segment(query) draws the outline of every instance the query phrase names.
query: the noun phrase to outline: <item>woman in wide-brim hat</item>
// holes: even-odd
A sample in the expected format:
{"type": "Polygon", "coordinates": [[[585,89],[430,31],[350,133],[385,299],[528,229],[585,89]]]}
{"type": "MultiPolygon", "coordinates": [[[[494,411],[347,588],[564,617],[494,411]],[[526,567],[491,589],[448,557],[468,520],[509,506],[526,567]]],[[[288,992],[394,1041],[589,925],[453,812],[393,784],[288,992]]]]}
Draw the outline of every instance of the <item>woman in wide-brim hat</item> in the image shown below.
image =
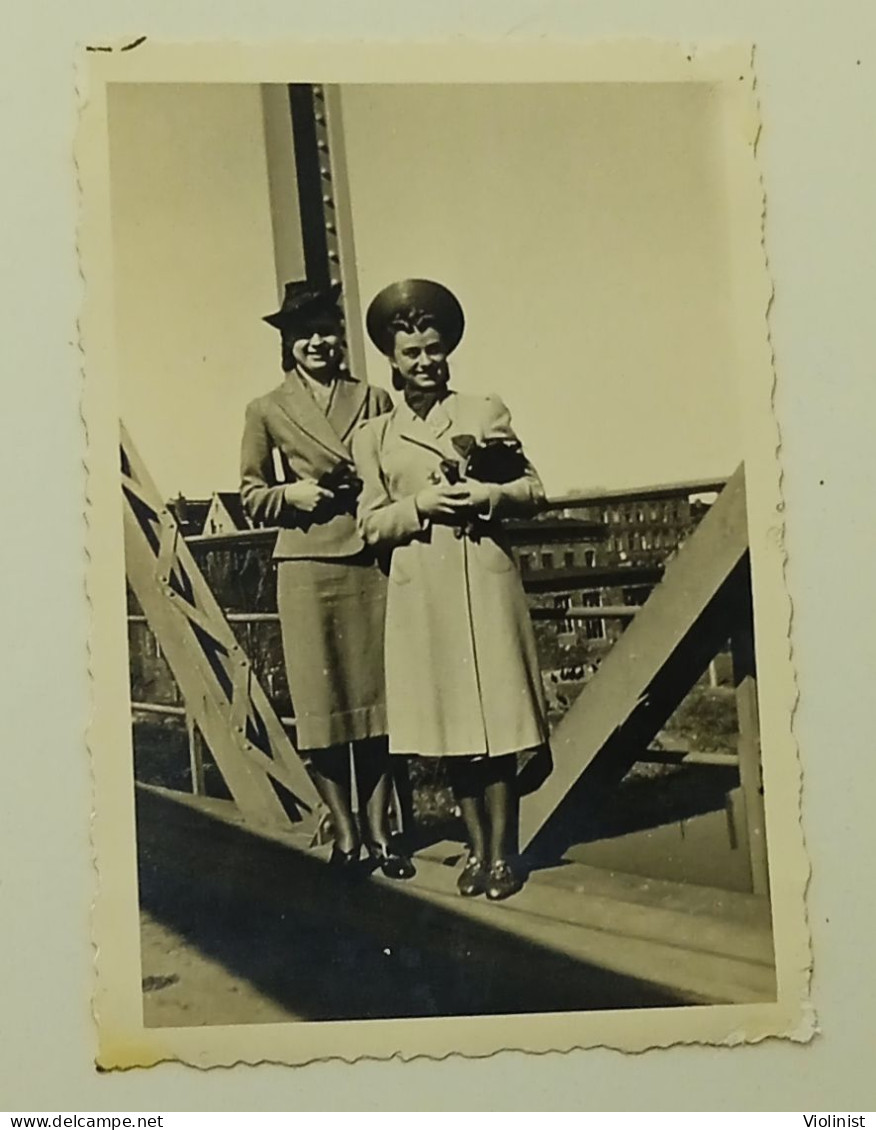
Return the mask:
{"type": "Polygon", "coordinates": [[[542,746],[546,739],[545,709],[535,642],[521,580],[501,531],[504,517],[534,513],[543,502],[543,490],[536,471],[522,453],[506,408],[498,397],[469,395],[449,390],[448,357],[463,335],[464,318],[460,303],[447,288],[427,280],[407,280],[385,288],[372,302],[367,315],[368,335],[390,361],[393,382],[404,398],[390,414],[363,424],[353,436],[353,453],[363,485],[358,507],[360,529],[369,545],[391,548],[385,648],[390,752],[446,758],[471,848],[457,884],[462,895],[504,899],[520,887],[511,859],[517,753],[542,746]],[[472,452],[507,450],[502,474],[473,476],[472,452]]]}
{"type": "Polygon", "coordinates": [[[386,579],[358,530],[355,517],[359,483],[348,444],[355,425],[388,411],[393,403],[385,391],[351,378],[344,361],[338,287],[319,288],[303,283],[289,283],[280,310],[263,319],[281,332],[284,379],[280,386],[253,401],[247,409],[241,456],[241,498],[255,524],[280,527],[273,556],[277,561],[277,598],[285,660],[299,748],[307,752],[316,784],[332,815],[335,839],[331,862],[346,869],[356,868],[361,854],[360,829],[352,810],[350,745],[352,749],[366,846],[375,865],[392,878],[409,878],[414,869],[389,832],[390,762],[387,749],[383,660],[386,579]]]}

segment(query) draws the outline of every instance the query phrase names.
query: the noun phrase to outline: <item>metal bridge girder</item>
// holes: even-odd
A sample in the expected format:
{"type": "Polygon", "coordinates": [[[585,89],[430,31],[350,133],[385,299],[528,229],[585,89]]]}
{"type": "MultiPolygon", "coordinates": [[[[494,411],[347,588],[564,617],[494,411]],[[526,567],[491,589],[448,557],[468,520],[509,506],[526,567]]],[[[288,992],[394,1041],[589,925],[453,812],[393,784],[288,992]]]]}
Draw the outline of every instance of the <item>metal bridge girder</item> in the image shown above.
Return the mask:
{"type": "MultiPolygon", "coordinates": [[[[165,656],[184,699],[190,736],[196,728],[203,736],[242,815],[251,825],[273,830],[292,829],[315,831],[322,804],[306,769],[254,673],[252,667],[178,529],[176,521],[162,501],[128,435],[121,426],[121,453],[126,569],[128,581],[165,656]],[[272,782],[284,786],[284,804],[272,782]]],[[[197,772],[193,770],[193,784],[197,790],[197,772]]]]}
{"type": "MultiPolygon", "coordinates": [[[[628,755],[651,740],[696,681],[703,668],[730,636],[748,634],[739,622],[750,615],[747,562],[748,547],[744,470],[740,465],[694,533],[668,565],[662,579],[559,724],[551,739],[553,769],[540,788],[521,798],[519,834],[521,848],[525,850],[546,833],[575,790],[599,760],[602,765],[613,760],[620,766],[628,755]]],[[[764,889],[766,862],[761,804],[757,782],[760,767],[746,762],[760,757],[753,731],[758,723],[751,702],[753,679],[753,649],[749,648],[751,663],[739,679],[740,731],[740,767],[748,812],[754,889],[764,889]]]]}

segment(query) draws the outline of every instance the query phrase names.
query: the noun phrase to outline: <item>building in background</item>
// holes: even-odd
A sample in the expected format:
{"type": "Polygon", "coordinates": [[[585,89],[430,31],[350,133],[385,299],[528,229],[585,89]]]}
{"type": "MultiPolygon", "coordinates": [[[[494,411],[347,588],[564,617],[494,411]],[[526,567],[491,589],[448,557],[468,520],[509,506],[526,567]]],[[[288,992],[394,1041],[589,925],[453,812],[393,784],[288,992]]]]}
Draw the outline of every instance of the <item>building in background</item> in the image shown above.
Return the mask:
{"type": "Polygon", "coordinates": [[[202,533],[206,535],[228,534],[252,528],[252,524],[243,506],[238,492],[220,491],[213,494],[203,525],[202,533]]]}
{"type": "Polygon", "coordinates": [[[518,563],[524,576],[535,572],[598,566],[648,566],[663,562],[679,548],[709,509],[715,494],[689,495],[675,493],[660,497],[649,493],[647,497],[627,497],[568,505],[529,522],[516,525],[515,546],[518,563]]]}
{"type": "Polygon", "coordinates": [[[169,500],[167,504],[168,508],[173,515],[184,537],[198,536],[203,532],[206,519],[211,506],[211,499],[188,499],[181,493],[174,499],[169,500]]]}
{"type": "Polygon", "coordinates": [[[525,522],[508,523],[513,552],[530,596],[549,704],[555,713],[561,715],[648,596],[667,563],[700,522],[717,495],[702,488],[714,484],[697,484],[695,489],[678,486],[611,495],[601,499],[567,499],[566,504],[525,522]],[[605,610],[605,615],[594,615],[595,609],[605,610]]]}

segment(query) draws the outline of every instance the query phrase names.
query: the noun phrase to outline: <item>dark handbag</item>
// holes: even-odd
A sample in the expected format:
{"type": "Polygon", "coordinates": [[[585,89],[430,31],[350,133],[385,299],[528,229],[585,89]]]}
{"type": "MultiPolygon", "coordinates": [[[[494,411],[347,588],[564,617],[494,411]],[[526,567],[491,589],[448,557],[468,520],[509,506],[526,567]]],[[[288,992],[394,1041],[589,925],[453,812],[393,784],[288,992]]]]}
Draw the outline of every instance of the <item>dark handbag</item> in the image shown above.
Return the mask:
{"type": "Polygon", "coordinates": [[[356,498],[361,491],[363,485],[352,464],[345,461],[339,461],[328,471],[322,474],[317,480],[318,485],[330,491],[337,497],[356,498]]]}
{"type": "Polygon", "coordinates": [[[462,457],[462,473],[467,477],[486,483],[501,484],[511,482],[524,476],[527,470],[528,464],[520,442],[515,439],[494,438],[477,442],[472,435],[454,436],[451,442],[462,457]]]}

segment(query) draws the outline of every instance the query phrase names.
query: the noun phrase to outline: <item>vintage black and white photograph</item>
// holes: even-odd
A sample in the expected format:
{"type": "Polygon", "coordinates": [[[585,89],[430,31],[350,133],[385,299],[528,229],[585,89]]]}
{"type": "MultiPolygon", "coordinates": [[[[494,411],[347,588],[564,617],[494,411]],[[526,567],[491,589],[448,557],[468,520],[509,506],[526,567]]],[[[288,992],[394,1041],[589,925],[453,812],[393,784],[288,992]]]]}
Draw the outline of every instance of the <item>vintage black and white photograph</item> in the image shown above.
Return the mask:
{"type": "Polygon", "coordinates": [[[806,962],[799,804],[774,422],[752,77],[744,49],[700,56],[640,48],[550,61],[534,50],[530,70],[474,50],[452,74],[452,50],[425,52],[420,72],[401,49],[343,67],[330,50],[247,55],[143,53],[95,59],[81,158],[91,499],[95,797],[100,975],[96,1010],[108,1065],[410,1054],[433,1048],[481,1054],[499,1047],[652,1046],[685,1039],[740,1040],[790,1032],[801,1018],[806,962]]]}

